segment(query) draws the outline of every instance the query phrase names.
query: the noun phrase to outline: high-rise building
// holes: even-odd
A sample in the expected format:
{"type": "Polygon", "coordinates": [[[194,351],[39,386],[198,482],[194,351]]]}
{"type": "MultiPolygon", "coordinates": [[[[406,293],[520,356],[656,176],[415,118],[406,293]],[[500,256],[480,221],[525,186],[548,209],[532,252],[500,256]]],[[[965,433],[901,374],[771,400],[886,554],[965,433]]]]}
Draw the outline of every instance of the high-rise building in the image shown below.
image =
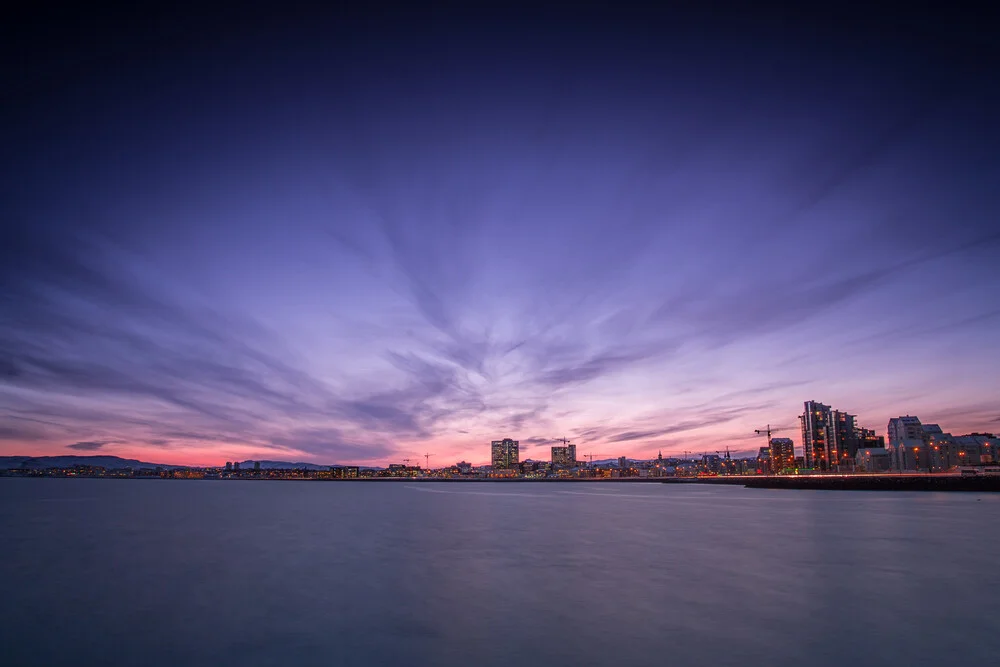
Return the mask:
{"type": "Polygon", "coordinates": [[[830,406],[807,400],[804,404],[804,414],[800,416],[802,431],[802,444],[805,467],[811,469],[828,470],[830,445],[829,440],[829,426],[832,419],[830,406]]]}
{"type": "Polygon", "coordinates": [[[491,463],[494,470],[504,470],[514,468],[519,462],[519,442],[508,438],[501,440],[492,441],[491,446],[491,463]]]}
{"type": "Polygon", "coordinates": [[[770,460],[771,472],[776,474],[788,468],[794,467],[794,444],[791,438],[772,438],[770,441],[770,460]]]}
{"type": "Polygon", "coordinates": [[[864,446],[875,446],[877,439],[873,431],[859,427],[856,422],[856,416],[833,409],[829,406],[813,401],[806,401],[804,405],[804,413],[800,416],[802,431],[802,443],[805,467],[824,471],[831,470],[850,470],[854,467],[858,450],[864,446]]]}
{"type": "Polygon", "coordinates": [[[831,414],[830,440],[831,444],[829,463],[832,469],[840,470],[853,468],[858,448],[856,416],[841,411],[833,410],[831,414]]]}
{"type": "Polygon", "coordinates": [[[576,466],[576,444],[567,444],[569,445],[551,446],[551,461],[553,465],[576,466]]]}

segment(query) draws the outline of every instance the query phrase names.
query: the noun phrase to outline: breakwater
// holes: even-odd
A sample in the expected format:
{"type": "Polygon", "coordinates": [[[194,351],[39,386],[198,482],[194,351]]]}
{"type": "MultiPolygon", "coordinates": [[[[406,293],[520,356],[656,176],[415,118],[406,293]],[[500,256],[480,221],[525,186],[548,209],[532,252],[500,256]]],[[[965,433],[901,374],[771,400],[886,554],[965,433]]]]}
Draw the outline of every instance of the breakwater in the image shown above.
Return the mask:
{"type": "Polygon", "coordinates": [[[1000,492],[1000,476],[913,475],[855,475],[853,476],[796,476],[748,478],[741,480],[746,488],[781,489],[793,489],[875,491],[937,491],[960,492],[1000,492]]]}

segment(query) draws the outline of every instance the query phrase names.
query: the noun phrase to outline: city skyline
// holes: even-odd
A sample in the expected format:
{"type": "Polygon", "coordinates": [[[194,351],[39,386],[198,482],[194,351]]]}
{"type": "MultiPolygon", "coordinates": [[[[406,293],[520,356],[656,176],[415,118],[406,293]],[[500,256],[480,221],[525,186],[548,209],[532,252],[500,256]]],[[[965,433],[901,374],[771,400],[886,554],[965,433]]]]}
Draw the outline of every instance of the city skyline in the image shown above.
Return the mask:
{"type": "Polygon", "coordinates": [[[5,81],[17,100],[2,111],[10,133],[3,161],[4,244],[0,244],[0,455],[104,454],[196,466],[256,458],[378,466],[431,453],[436,461],[485,461],[485,444],[506,436],[519,441],[521,459],[544,459],[562,437],[579,451],[635,458],[761,446],[754,431],[772,424],[801,451],[799,416],[805,398],[824,402],[886,437],[888,420],[914,414],[956,433],[1000,431],[1000,308],[997,99],[974,31],[958,46],[874,17],[854,30],[801,17],[779,25],[750,12],[724,19],[693,11],[617,17],[545,15],[527,27],[520,20],[331,14],[306,24],[294,18],[203,16],[192,32],[153,29],[136,16],[25,19],[8,42],[25,64],[5,81]]]}

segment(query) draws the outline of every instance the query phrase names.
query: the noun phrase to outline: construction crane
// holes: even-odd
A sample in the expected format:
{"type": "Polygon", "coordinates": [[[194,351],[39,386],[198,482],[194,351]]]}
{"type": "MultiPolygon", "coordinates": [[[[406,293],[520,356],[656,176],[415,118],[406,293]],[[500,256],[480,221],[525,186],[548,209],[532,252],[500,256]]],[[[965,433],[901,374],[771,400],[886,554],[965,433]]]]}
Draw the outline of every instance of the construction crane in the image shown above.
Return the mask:
{"type": "Polygon", "coordinates": [[[561,442],[562,443],[564,447],[571,443],[572,441],[564,437],[562,438],[554,438],[553,440],[557,442],[561,442]]]}
{"type": "Polygon", "coordinates": [[[768,446],[770,446],[771,434],[782,431],[787,429],[783,427],[777,427],[772,429],[768,423],[765,429],[755,429],[755,434],[759,436],[762,435],[766,435],[767,439],[768,446]]]}
{"type": "MultiPolygon", "coordinates": [[[[766,436],[767,440],[766,440],[768,448],[771,448],[772,433],[781,432],[779,431],[788,430],[782,427],[772,428],[768,424],[765,429],[755,429],[755,434],[759,436],[766,436]]],[[[772,471],[776,472],[783,468],[786,462],[780,462],[780,467],[774,469],[775,465],[775,461],[771,461],[772,471]]]]}
{"type": "Polygon", "coordinates": [[[772,433],[781,431],[786,429],[778,427],[772,429],[769,424],[763,429],[755,429],[755,434],[760,435],[766,435],[769,441],[772,433]]]}
{"type": "Polygon", "coordinates": [[[588,457],[590,463],[592,466],[594,456],[603,457],[609,455],[603,454],[595,454],[591,453],[589,454],[585,454],[584,456],[588,457]]]}
{"type": "Polygon", "coordinates": [[[430,470],[429,463],[429,457],[433,454],[427,453],[426,452],[423,456],[425,457],[425,465],[426,469],[430,470]]]}

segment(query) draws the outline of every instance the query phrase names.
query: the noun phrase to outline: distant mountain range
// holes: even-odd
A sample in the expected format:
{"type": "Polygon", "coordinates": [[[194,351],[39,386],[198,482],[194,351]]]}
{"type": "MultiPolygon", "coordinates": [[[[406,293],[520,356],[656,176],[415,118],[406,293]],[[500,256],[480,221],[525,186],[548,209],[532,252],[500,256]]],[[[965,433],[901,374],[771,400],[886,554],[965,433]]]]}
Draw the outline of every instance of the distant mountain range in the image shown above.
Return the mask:
{"type": "MultiPolygon", "coordinates": [[[[107,455],[79,456],[0,456],[0,470],[21,469],[43,469],[82,466],[102,467],[108,469],[122,469],[161,468],[166,470],[200,466],[187,466],[153,463],[107,455]]],[[[294,469],[320,471],[327,470],[332,466],[301,462],[267,461],[261,460],[260,469],[294,469]]],[[[254,469],[255,460],[239,461],[242,470],[254,469]]]]}
{"type": "Polygon", "coordinates": [[[137,460],[105,455],[83,456],[74,456],[42,456],[38,457],[24,456],[8,456],[0,457],[0,469],[37,469],[60,468],[79,466],[87,466],[102,467],[107,469],[126,468],[136,469],[143,468],[155,468],[172,469],[184,467],[173,465],[144,462],[137,460]]]}

